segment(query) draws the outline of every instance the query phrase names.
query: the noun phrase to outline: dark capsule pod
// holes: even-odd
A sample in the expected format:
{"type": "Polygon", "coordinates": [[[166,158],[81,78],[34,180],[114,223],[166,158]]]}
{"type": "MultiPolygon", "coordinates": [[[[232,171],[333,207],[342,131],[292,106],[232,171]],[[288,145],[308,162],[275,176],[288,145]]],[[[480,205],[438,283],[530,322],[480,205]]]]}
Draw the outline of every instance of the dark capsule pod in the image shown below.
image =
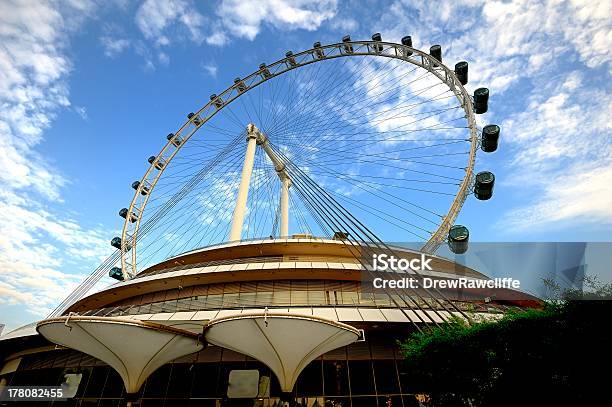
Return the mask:
{"type": "MultiPolygon", "coordinates": [[[[430,55],[435,59],[440,62],[442,62],[442,53],[441,46],[439,45],[434,45],[430,47],[430,55]]],[[[435,67],[440,66],[439,65],[434,63],[434,65],[435,67]]]]}
{"type": "Polygon", "coordinates": [[[222,107],[224,103],[222,99],[218,96],[216,94],[212,94],[210,97],[211,103],[212,101],[215,106],[215,107],[220,108],[222,107]]]}
{"type": "Polygon", "coordinates": [[[124,281],[124,278],[123,273],[121,268],[117,267],[114,267],[110,269],[109,273],[109,277],[120,281],[124,281]]]}
{"type": "Polygon", "coordinates": [[[175,136],[175,134],[174,133],[170,133],[167,135],[167,139],[169,142],[170,140],[172,144],[177,147],[181,145],[182,144],[182,140],[179,136],[175,136]]]}
{"type": "Polygon", "coordinates": [[[348,35],[346,35],[342,37],[342,42],[346,44],[343,45],[344,52],[348,53],[349,54],[353,53],[353,48],[351,43],[350,45],[351,39],[352,38],[348,35]]]}
{"type": "Polygon", "coordinates": [[[322,47],[320,42],[315,42],[313,45],[315,56],[317,59],[321,59],[325,57],[324,51],[322,47]]]}
{"type": "Polygon", "coordinates": [[[234,79],[235,86],[234,84],[234,86],[238,91],[240,93],[244,92],[247,88],[245,83],[241,80],[242,79],[238,77],[234,79]]]}
{"type": "Polygon", "coordinates": [[[465,61],[461,61],[456,64],[455,65],[455,74],[457,78],[462,85],[466,85],[468,82],[468,63],[465,61]]]}
{"type": "Polygon", "coordinates": [[[269,78],[271,75],[271,74],[265,63],[261,63],[259,66],[259,70],[260,70],[263,77],[265,78],[269,78]]]}
{"type": "Polygon", "coordinates": [[[500,131],[500,127],[494,124],[490,124],[485,126],[482,131],[481,148],[484,152],[493,152],[497,150],[500,131]]]}
{"type": "Polygon", "coordinates": [[[455,225],[450,228],[448,235],[448,244],[451,251],[456,254],[462,254],[466,252],[468,248],[469,236],[469,230],[465,226],[459,225],[455,225]]]}
{"type": "Polygon", "coordinates": [[[120,237],[114,237],[111,241],[111,246],[117,248],[117,249],[121,249],[121,244],[122,242],[120,237]]]}
{"type": "Polygon", "coordinates": [[[479,88],[474,91],[474,112],[477,114],[482,114],[487,112],[488,108],[489,90],[486,88],[479,88]]]}
{"type": "MultiPolygon", "coordinates": [[[[372,35],[372,41],[381,42],[382,40],[381,34],[380,33],[376,33],[372,35]]],[[[380,44],[374,44],[373,49],[374,47],[375,52],[382,52],[383,48],[384,47],[380,44]]]]}
{"type": "Polygon", "coordinates": [[[293,67],[297,65],[297,62],[292,51],[287,51],[285,55],[286,57],[288,66],[293,67]]]}
{"type": "Polygon", "coordinates": [[[165,162],[162,157],[162,159],[156,161],[156,157],[154,156],[150,156],[148,159],[149,164],[154,164],[155,168],[158,170],[159,170],[163,169],[165,165],[165,162]]]}
{"type": "MultiPolygon", "coordinates": [[[[119,212],[119,214],[122,218],[127,219],[129,210],[127,209],[129,208],[122,208],[119,212]]],[[[133,223],[138,219],[136,215],[132,212],[130,216],[130,222],[133,223]]]]}
{"type": "MultiPolygon", "coordinates": [[[[144,185],[141,190],[141,194],[143,195],[147,195],[148,194],[150,190],[148,186],[144,185]]],[[[132,183],[132,187],[134,190],[138,190],[140,186],[140,181],[136,181],[132,183]]]]}
{"type": "MultiPolygon", "coordinates": [[[[404,36],[401,40],[402,45],[412,48],[412,40],[411,36],[404,36]]],[[[413,54],[413,52],[409,50],[404,50],[404,54],[405,56],[409,56],[413,54]]]]}
{"type": "Polygon", "coordinates": [[[193,125],[199,126],[202,122],[200,117],[195,115],[193,112],[187,115],[188,119],[193,120],[191,121],[195,124],[193,125]]]}
{"type": "Polygon", "coordinates": [[[493,173],[486,171],[480,172],[476,175],[474,190],[474,194],[478,200],[487,200],[491,198],[493,194],[493,186],[494,188],[495,177],[493,173]]]}

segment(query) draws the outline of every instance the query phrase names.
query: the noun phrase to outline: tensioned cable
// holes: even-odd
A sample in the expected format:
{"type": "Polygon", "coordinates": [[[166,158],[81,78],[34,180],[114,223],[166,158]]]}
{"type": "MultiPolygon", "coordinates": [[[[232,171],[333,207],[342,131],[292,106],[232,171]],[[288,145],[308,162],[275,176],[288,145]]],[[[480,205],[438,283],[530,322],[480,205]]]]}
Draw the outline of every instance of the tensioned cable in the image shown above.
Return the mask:
{"type": "MultiPolygon", "coordinates": [[[[391,253],[395,253],[388,245],[374,235],[365,225],[355,218],[343,207],[324,189],[320,187],[297,166],[273,146],[274,152],[284,159],[285,164],[288,168],[293,169],[290,174],[292,180],[297,181],[298,184],[305,188],[311,188],[318,193],[313,196],[322,200],[325,198],[326,203],[346,217],[352,222],[354,222],[355,228],[366,234],[368,241],[362,240],[365,243],[374,243],[378,248],[383,247],[391,253]]],[[[451,304],[453,308],[469,321],[471,319],[451,301],[446,298],[438,289],[434,289],[435,292],[451,304]]],[[[434,296],[431,297],[450,314],[452,313],[434,296]]],[[[414,270],[415,275],[422,279],[422,275],[418,271],[414,270]]],[[[350,224],[344,224],[354,231],[350,224]]],[[[428,289],[424,289],[426,292],[431,293],[428,289]]],[[[415,294],[419,295],[416,289],[415,294]]],[[[362,264],[366,270],[366,265],[362,264]]],[[[438,315],[443,320],[445,319],[438,315]]]]}

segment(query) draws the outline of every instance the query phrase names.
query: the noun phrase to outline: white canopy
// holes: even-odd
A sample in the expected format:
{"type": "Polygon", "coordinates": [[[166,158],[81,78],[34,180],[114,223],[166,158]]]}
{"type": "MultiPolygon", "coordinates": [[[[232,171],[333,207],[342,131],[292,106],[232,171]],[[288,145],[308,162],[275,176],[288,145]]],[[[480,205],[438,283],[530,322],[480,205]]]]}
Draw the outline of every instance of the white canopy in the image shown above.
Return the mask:
{"type": "Polygon", "coordinates": [[[357,340],[359,336],[359,331],[349,325],[316,317],[284,314],[257,313],[253,314],[244,314],[211,320],[204,328],[204,335],[207,342],[236,351],[254,358],[267,365],[276,374],[283,392],[291,391],[301,371],[314,359],[332,350],[349,344],[357,340]]]}
{"type": "Polygon", "coordinates": [[[168,326],[152,323],[118,318],[104,317],[64,316],[57,318],[47,319],[38,323],[37,331],[51,342],[86,353],[103,361],[114,368],[122,377],[127,393],[136,393],[149,375],[163,365],[179,357],[199,351],[203,348],[203,343],[199,339],[197,334],[168,326]]]}

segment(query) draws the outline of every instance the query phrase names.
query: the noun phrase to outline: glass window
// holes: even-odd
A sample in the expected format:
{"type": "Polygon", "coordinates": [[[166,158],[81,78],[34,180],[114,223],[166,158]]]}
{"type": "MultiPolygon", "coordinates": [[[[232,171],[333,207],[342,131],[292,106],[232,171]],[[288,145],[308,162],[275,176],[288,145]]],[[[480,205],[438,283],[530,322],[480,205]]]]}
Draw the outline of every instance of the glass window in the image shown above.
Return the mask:
{"type": "Polygon", "coordinates": [[[173,363],[170,375],[168,389],[166,397],[171,398],[184,398],[189,397],[192,383],[192,365],[188,363],[173,363]]]}
{"type": "Polygon", "coordinates": [[[323,360],[324,386],[324,394],[327,396],[340,396],[349,394],[348,371],[346,361],[327,361],[323,360]]]}
{"type": "Polygon", "coordinates": [[[123,395],[124,387],[123,381],[120,376],[115,370],[110,368],[108,374],[102,397],[105,398],[119,398],[123,395]]]}
{"type": "Polygon", "coordinates": [[[374,360],[373,362],[377,393],[380,395],[383,394],[399,394],[400,390],[398,380],[397,373],[394,360],[374,360]]]}
{"type": "Polygon", "coordinates": [[[364,293],[360,293],[360,305],[366,305],[374,306],[376,305],[374,301],[374,295],[373,293],[363,292],[364,293]]]}
{"type": "Polygon", "coordinates": [[[98,398],[101,396],[110,368],[111,367],[105,366],[101,366],[97,367],[93,367],[92,372],[87,383],[87,386],[83,396],[87,397],[98,398]]]}
{"type": "Polygon", "coordinates": [[[202,295],[198,296],[194,296],[192,299],[191,306],[191,310],[200,310],[207,309],[207,295],[202,295]]]}
{"type": "Polygon", "coordinates": [[[352,403],[352,407],[377,407],[377,397],[375,396],[352,396],[351,399],[352,403]]]}
{"type": "Polygon", "coordinates": [[[322,362],[320,359],[312,362],[301,372],[296,383],[296,393],[299,397],[320,396],[323,394],[323,379],[322,362]]]}
{"type": "Polygon", "coordinates": [[[419,390],[414,385],[411,379],[410,374],[410,369],[407,360],[397,360],[397,366],[399,375],[399,379],[401,387],[401,393],[406,394],[413,393],[419,390]]]}
{"type": "Polygon", "coordinates": [[[321,290],[316,290],[312,291],[309,291],[308,295],[310,296],[308,298],[310,305],[319,306],[326,305],[326,302],[325,291],[321,290]]]}
{"type": "Polygon", "coordinates": [[[259,291],[257,294],[257,304],[261,306],[267,306],[272,304],[273,291],[259,291]]]}
{"type": "Polygon", "coordinates": [[[164,365],[157,370],[151,374],[144,384],[144,388],[143,397],[148,398],[161,398],[165,397],[168,385],[171,368],[171,365],[164,365]]]}
{"type": "Polygon", "coordinates": [[[242,307],[254,307],[256,304],[257,293],[255,292],[241,292],[239,296],[239,300],[241,308],[242,307]]]}
{"type": "Polygon", "coordinates": [[[301,290],[297,291],[292,291],[291,294],[291,305],[294,306],[305,306],[309,304],[308,301],[308,291],[306,290],[301,290]]]}
{"type": "Polygon", "coordinates": [[[345,291],[343,292],[342,293],[342,304],[345,305],[358,305],[359,303],[359,296],[357,292],[349,292],[345,291]]]}
{"type": "Polygon", "coordinates": [[[394,396],[379,396],[378,399],[378,406],[381,407],[403,407],[402,401],[402,397],[398,395],[394,396]]]}
{"type": "Polygon", "coordinates": [[[221,308],[222,304],[223,294],[209,294],[207,297],[206,303],[206,307],[209,308],[221,308]]]}
{"type": "Polygon", "coordinates": [[[191,306],[192,298],[190,297],[186,298],[185,298],[178,300],[177,307],[177,311],[187,311],[191,310],[191,306]]]}
{"type": "Polygon", "coordinates": [[[176,312],[177,308],[177,304],[178,304],[177,300],[173,299],[175,300],[168,300],[163,302],[162,305],[162,312],[176,312]]]}
{"type": "Polygon", "coordinates": [[[373,372],[371,361],[349,361],[349,367],[351,391],[352,395],[376,395],[375,390],[373,372]]]}
{"type": "Polygon", "coordinates": [[[223,307],[226,308],[234,308],[239,307],[238,299],[240,294],[236,293],[225,293],[223,297],[223,307]]]}
{"type": "Polygon", "coordinates": [[[215,363],[199,363],[194,365],[193,370],[193,381],[191,393],[191,398],[204,397],[220,397],[223,395],[216,393],[219,376],[219,364],[215,363]]]}
{"type": "Polygon", "coordinates": [[[290,292],[288,291],[275,291],[272,300],[272,304],[278,306],[289,306],[291,305],[290,296],[290,292]]]}

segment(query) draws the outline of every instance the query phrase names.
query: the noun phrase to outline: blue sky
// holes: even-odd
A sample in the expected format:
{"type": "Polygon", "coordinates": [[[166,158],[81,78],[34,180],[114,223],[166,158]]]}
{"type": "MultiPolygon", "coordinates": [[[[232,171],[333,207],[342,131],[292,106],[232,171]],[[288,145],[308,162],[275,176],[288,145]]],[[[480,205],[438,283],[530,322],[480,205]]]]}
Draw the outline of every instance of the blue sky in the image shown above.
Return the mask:
{"type": "Polygon", "coordinates": [[[479,155],[476,169],[489,169],[497,175],[496,195],[490,202],[467,200],[458,220],[469,226],[475,241],[609,241],[612,222],[612,143],[609,117],[612,110],[610,90],[612,27],[610,16],[611,2],[539,2],[518,0],[505,2],[455,1],[428,2],[396,1],[237,1],[195,2],[187,0],[131,2],[74,0],[65,2],[0,1],[0,231],[0,321],[12,327],[44,316],[110,252],[108,241],[122,226],[116,210],[129,204],[133,194],[129,184],[146,170],[146,157],[162,148],[165,134],[183,124],[186,113],[205,105],[209,95],[230,86],[234,78],[254,71],[261,62],[279,60],[289,48],[295,51],[309,48],[313,42],[331,43],[350,33],[353,39],[367,39],[376,31],[386,40],[398,42],[403,35],[412,34],[416,48],[428,49],[431,44],[442,44],[448,65],[463,59],[470,62],[470,90],[482,85],[491,88],[490,111],[485,119],[502,127],[501,149],[493,155],[479,155]]]}

